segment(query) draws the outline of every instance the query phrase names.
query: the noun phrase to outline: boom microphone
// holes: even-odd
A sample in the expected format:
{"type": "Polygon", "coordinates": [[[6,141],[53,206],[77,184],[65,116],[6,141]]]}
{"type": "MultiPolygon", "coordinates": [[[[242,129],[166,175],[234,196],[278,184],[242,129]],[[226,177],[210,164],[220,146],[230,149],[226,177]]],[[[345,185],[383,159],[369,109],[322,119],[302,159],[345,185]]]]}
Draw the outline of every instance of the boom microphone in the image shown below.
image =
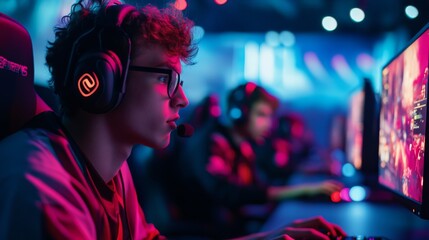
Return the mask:
{"type": "Polygon", "coordinates": [[[178,136],[183,137],[190,137],[192,136],[194,132],[194,128],[189,124],[185,124],[180,124],[177,128],[177,132],[178,136]]]}

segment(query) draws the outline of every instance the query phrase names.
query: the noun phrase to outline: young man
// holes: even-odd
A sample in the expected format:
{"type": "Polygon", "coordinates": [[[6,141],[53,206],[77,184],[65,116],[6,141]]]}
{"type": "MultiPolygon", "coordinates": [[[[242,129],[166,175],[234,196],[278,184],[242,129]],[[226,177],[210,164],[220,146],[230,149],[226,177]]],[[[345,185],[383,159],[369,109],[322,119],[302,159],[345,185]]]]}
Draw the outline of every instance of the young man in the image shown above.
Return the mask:
{"type": "MultiPolygon", "coordinates": [[[[63,19],[65,25],[56,29],[55,40],[49,45],[46,58],[47,64],[52,74],[52,83],[61,100],[62,110],[60,117],[51,112],[36,116],[27,127],[8,137],[0,143],[0,158],[2,162],[0,173],[0,186],[2,193],[0,204],[0,239],[163,239],[155,227],[147,222],[137,200],[136,193],[126,161],[134,145],[141,144],[155,148],[164,148],[169,144],[170,134],[176,127],[180,109],[188,105],[188,101],[182,88],[180,79],[181,63],[189,63],[197,48],[192,44],[191,32],[192,22],[172,10],[161,11],[151,6],[140,9],[130,6],[101,1],[86,2],[82,0],[72,6],[71,13],[63,19]]],[[[299,222],[293,226],[304,227],[307,234],[323,237],[321,233],[311,228],[324,229],[335,235],[343,235],[342,229],[319,218],[311,221],[299,222]]],[[[261,233],[261,237],[269,234],[302,233],[303,229],[287,228],[274,233],[261,233]]]]}
{"type": "MultiPolygon", "coordinates": [[[[276,156],[276,153],[260,154],[259,151],[264,143],[268,138],[272,129],[273,116],[279,104],[278,99],[261,87],[251,82],[249,82],[238,86],[231,90],[227,98],[227,116],[231,121],[231,125],[216,124],[202,128],[190,139],[185,143],[181,150],[181,164],[174,170],[183,174],[173,183],[181,184],[182,194],[177,193],[176,202],[184,220],[195,222],[221,236],[236,236],[256,229],[248,229],[249,222],[253,227],[256,221],[263,221],[276,203],[285,199],[322,194],[328,195],[342,188],[342,184],[335,181],[327,181],[290,186],[286,185],[272,186],[263,179],[257,165],[257,158],[265,158],[264,161],[272,161],[269,157],[276,156]],[[252,204],[266,204],[267,208],[265,213],[255,216],[247,213],[246,206],[252,204]]],[[[289,154],[286,148],[280,147],[283,155],[289,154]]]]}

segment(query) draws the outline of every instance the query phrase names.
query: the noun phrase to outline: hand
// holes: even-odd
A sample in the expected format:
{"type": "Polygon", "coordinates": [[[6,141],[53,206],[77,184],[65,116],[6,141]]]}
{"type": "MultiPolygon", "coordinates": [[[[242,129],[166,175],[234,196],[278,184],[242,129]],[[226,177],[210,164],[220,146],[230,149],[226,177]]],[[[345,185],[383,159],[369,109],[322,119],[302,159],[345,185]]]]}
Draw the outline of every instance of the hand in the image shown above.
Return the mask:
{"type": "Polygon", "coordinates": [[[328,239],[331,237],[343,237],[347,234],[342,230],[340,226],[329,222],[321,216],[303,220],[297,220],[293,222],[290,228],[294,231],[294,234],[287,232],[287,234],[294,238],[299,237],[303,237],[298,234],[315,234],[314,236],[320,237],[319,235],[321,234],[323,238],[320,239],[328,239]]]}
{"type": "Polygon", "coordinates": [[[311,184],[304,185],[306,195],[308,195],[325,194],[329,196],[333,193],[339,191],[343,188],[343,184],[340,182],[333,180],[328,180],[319,183],[311,184]]]}
{"type": "Polygon", "coordinates": [[[304,196],[310,196],[320,194],[325,194],[329,196],[336,191],[340,191],[343,187],[343,183],[333,180],[329,180],[318,183],[303,184],[291,186],[272,186],[268,188],[268,198],[272,200],[281,200],[299,197],[304,196]]]}
{"type": "Polygon", "coordinates": [[[298,220],[294,222],[290,225],[286,227],[276,230],[267,232],[263,232],[254,234],[239,238],[233,240],[257,240],[261,239],[278,240],[300,239],[329,240],[335,238],[341,239],[341,237],[345,237],[346,233],[337,225],[329,222],[322,217],[316,217],[308,219],[302,220],[298,220]]]}
{"type": "Polygon", "coordinates": [[[269,238],[267,239],[274,240],[281,240],[298,239],[296,240],[302,239],[323,240],[328,240],[332,239],[329,236],[322,233],[314,229],[308,228],[294,228],[290,227],[285,229],[285,233],[281,235],[277,236],[273,238],[269,238]]]}

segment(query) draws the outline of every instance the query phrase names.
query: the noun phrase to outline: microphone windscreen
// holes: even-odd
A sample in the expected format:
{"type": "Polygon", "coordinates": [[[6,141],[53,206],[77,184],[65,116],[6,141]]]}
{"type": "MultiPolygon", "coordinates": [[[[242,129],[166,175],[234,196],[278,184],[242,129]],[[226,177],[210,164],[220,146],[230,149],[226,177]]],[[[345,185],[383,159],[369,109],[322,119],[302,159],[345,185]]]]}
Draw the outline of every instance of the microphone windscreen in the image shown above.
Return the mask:
{"type": "Polygon", "coordinates": [[[177,134],[181,137],[190,137],[192,136],[194,132],[194,128],[189,124],[180,124],[177,128],[177,134]]]}

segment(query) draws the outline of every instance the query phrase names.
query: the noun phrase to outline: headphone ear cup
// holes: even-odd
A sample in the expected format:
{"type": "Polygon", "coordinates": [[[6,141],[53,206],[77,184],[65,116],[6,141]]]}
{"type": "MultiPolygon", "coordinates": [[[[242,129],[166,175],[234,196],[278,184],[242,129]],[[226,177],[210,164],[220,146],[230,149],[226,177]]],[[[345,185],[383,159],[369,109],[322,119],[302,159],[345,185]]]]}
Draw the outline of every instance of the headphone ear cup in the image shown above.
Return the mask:
{"type": "Polygon", "coordinates": [[[240,125],[245,124],[247,115],[247,105],[246,100],[247,100],[244,89],[244,85],[242,85],[233,90],[230,95],[229,98],[228,102],[229,106],[229,114],[232,121],[234,125],[240,125]]]}
{"type": "Polygon", "coordinates": [[[119,86],[122,72],[122,66],[119,58],[113,51],[109,51],[105,52],[95,52],[87,54],[78,59],[75,68],[72,81],[73,86],[68,86],[67,89],[71,89],[71,101],[68,103],[76,103],[79,107],[88,112],[95,113],[104,113],[109,111],[118,105],[122,97],[121,86],[119,86]]]}
{"type": "Polygon", "coordinates": [[[238,108],[240,111],[240,117],[236,119],[235,120],[235,124],[239,125],[243,125],[247,123],[248,117],[248,110],[247,106],[242,105],[238,108]]]}

